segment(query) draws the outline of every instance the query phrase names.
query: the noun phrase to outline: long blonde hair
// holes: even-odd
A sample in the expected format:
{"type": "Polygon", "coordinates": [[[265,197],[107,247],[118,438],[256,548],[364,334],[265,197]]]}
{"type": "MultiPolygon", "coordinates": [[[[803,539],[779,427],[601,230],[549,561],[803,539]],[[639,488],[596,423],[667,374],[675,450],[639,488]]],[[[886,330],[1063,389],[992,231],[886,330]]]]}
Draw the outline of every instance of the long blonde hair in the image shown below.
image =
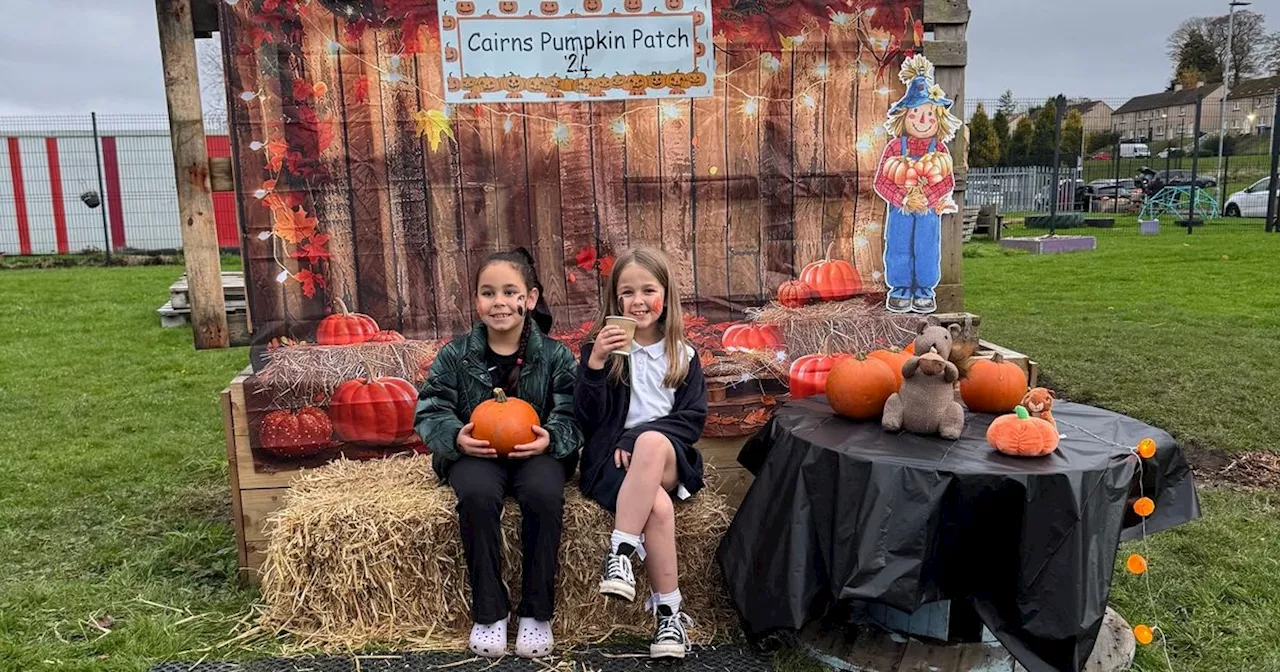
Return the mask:
{"type": "MultiPolygon", "coordinates": [[[[665,295],[663,312],[658,319],[658,325],[663,334],[668,363],[663,382],[665,387],[675,388],[683,383],[689,372],[689,360],[684,335],[683,316],[678,288],[674,285],[667,257],[658,249],[641,247],[629,251],[618,258],[605,284],[601,314],[591,334],[592,341],[605,325],[605,316],[623,314],[617,292],[618,278],[627,267],[634,264],[652,274],[663,288],[665,295]]],[[[610,357],[608,376],[609,382],[628,384],[625,357],[610,357]]]]}

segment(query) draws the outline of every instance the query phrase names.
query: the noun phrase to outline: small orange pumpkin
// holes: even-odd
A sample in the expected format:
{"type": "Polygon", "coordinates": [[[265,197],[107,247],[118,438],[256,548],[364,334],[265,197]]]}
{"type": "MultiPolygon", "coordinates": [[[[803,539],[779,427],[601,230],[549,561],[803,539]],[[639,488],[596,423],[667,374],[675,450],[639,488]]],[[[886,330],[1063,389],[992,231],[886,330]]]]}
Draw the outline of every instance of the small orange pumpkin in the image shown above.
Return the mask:
{"type": "Polygon", "coordinates": [[[518,3],[510,0],[502,0],[498,3],[498,7],[501,12],[508,15],[513,14],[518,10],[518,3]]]}
{"type": "Polygon", "coordinates": [[[844,260],[832,259],[835,248],[834,240],[828,247],[825,258],[806,265],[801,273],[800,280],[812,288],[819,298],[824,301],[834,301],[847,300],[858,294],[861,288],[861,280],[857,271],[851,263],[844,260]]]}
{"type": "Polygon", "coordinates": [[[979,359],[974,362],[965,379],[960,382],[961,397],[970,410],[981,413],[1008,413],[1019,405],[1027,391],[1028,383],[1026,373],[1016,364],[1004,360],[1000,353],[995,353],[991,359],[979,359]]]}
{"type": "Polygon", "coordinates": [[[799,308],[809,303],[813,297],[813,290],[806,284],[798,280],[793,280],[782,283],[779,287],[777,295],[779,303],[784,306],[790,308],[799,308]]]}
{"type": "Polygon", "coordinates": [[[494,398],[478,404],[470,417],[470,422],[474,424],[472,436],[477,439],[487,441],[500,457],[507,455],[517,446],[533,442],[537,438],[532,430],[532,426],[540,426],[538,414],[530,404],[518,398],[508,397],[501,388],[494,388],[494,398]]]}
{"type": "Polygon", "coordinates": [[[543,0],[539,6],[542,14],[547,16],[556,15],[559,11],[559,3],[549,0],[543,0]]]}
{"type": "Polygon", "coordinates": [[[680,11],[683,7],[683,0],[666,0],[665,3],[666,8],[671,11],[680,11]]]}
{"type": "Polygon", "coordinates": [[[986,436],[988,443],[998,451],[1007,455],[1025,457],[1032,457],[1048,455],[1056,450],[1059,444],[1059,435],[1057,429],[1047,421],[1031,417],[1026,408],[1019,405],[1014,409],[1015,413],[1003,415],[995,419],[989,427],[986,436]]]}
{"type": "Polygon", "coordinates": [[[364,314],[349,312],[344,302],[339,298],[335,297],[334,301],[337,311],[321,320],[317,327],[316,336],[316,343],[320,345],[346,345],[365,342],[369,340],[380,330],[374,318],[364,314]]]}
{"type": "Polygon", "coordinates": [[[904,381],[902,369],[905,364],[912,356],[912,354],[900,349],[885,349],[875,350],[868,353],[868,357],[880,360],[887,364],[893,372],[896,380],[897,389],[901,387],[904,381]]]}
{"type": "Polygon", "coordinates": [[[459,14],[463,16],[469,16],[473,14],[476,8],[475,3],[471,0],[461,0],[456,4],[456,8],[459,14]]]}
{"type": "Polygon", "coordinates": [[[780,350],[785,349],[785,343],[781,333],[775,325],[769,324],[735,324],[728,327],[722,337],[722,343],[727,351],[780,350]]]}
{"type": "Polygon", "coordinates": [[[826,396],[833,411],[842,416],[862,420],[876,418],[882,415],[888,398],[898,390],[899,385],[890,366],[881,360],[864,356],[846,358],[830,370],[826,383],[826,396]]]}
{"type": "Polygon", "coordinates": [[[629,12],[640,12],[643,8],[643,4],[642,0],[624,0],[624,8],[629,12]]]}
{"type": "Polygon", "coordinates": [[[594,13],[599,12],[602,8],[602,0],[584,0],[583,6],[586,11],[594,13]]]}
{"type": "Polygon", "coordinates": [[[452,30],[456,28],[456,18],[450,15],[445,14],[441,19],[443,30],[452,30]]]}
{"type": "Polygon", "coordinates": [[[809,396],[825,393],[827,381],[830,371],[843,360],[852,357],[844,352],[830,355],[820,354],[805,355],[795,360],[789,368],[789,386],[791,399],[799,399],[809,396]]]}

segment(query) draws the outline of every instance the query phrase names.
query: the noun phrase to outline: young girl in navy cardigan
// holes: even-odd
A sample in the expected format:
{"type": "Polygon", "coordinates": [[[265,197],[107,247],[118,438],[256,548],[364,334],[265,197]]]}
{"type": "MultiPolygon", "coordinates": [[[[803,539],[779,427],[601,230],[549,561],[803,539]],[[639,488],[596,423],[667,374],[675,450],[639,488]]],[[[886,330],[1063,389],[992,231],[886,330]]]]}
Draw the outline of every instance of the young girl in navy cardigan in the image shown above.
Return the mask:
{"type": "Polygon", "coordinates": [[[636,553],[645,564],[654,593],[644,605],[658,618],[650,656],[683,658],[689,646],[678,586],[673,499],[687,499],[704,487],[702,457],[694,445],[703,431],[707,410],[707,389],[697,354],[684,338],[680,299],[663,253],[642,247],[619,257],[606,284],[603,311],[592,342],[583,346],[575,390],[575,411],[586,440],[582,454],[580,484],[581,492],[615,514],[615,524],[600,583],[600,593],[632,601],[636,591],[631,557],[636,553]],[[637,322],[632,345],[622,329],[604,324],[608,315],[626,316],[637,322]]]}

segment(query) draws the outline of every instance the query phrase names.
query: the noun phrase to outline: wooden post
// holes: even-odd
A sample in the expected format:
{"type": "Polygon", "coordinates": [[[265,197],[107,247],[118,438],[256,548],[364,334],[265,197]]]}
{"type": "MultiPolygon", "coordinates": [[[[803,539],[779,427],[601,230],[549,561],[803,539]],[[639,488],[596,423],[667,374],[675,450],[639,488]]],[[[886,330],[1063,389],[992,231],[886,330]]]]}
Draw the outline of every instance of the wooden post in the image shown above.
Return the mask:
{"type": "Polygon", "coordinates": [[[202,114],[191,7],[191,0],[156,0],[156,7],[175,169],[181,233],[191,306],[191,316],[196,349],[225,348],[229,345],[224,297],[221,284],[220,261],[211,191],[208,159],[202,114]]]}
{"type": "MultiPolygon", "coordinates": [[[[967,63],[967,49],[966,34],[970,12],[968,0],[925,0],[923,22],[927,30],[933,29],[934,39],[924,44],[924,53],[935,65],[935,81],[954,102],[952,112],[960,117],[964,116],[965,67],[967,63]]],[[[962,312],[964,305],[963,282],[963,223],[967,177],[968,123],[949,145],[954,161],[954,176],[956,184],[953,197],[958,207],[958,213],[942,216],[942,278],[936,290],[939,313],[962,312]]]]}

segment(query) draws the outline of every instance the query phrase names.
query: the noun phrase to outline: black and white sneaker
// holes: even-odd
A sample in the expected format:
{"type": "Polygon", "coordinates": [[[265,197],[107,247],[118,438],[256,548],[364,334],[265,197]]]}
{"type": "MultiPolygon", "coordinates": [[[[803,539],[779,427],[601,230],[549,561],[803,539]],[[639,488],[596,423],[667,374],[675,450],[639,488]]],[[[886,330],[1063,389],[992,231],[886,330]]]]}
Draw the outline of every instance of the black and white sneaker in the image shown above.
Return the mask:
{"type": "Polygon", "coordinates": [[[657,626],[653,641],[650,647],[650,658],[678,658],[683,659],[690,648],[689,640],[686,630],[686,625],[692,625],[692,619],[682,611],[673,611],[669,605],[658,605],[655,611],[657,616],[657,626]]]}
{"type": "Polygon", "coordinates": [[[636,590],[632,564],[630,556],[611,552],[605,557],[602,576],[599,586],[600,594],[621,598],[630,601],[634,601],[636,590]]]}

